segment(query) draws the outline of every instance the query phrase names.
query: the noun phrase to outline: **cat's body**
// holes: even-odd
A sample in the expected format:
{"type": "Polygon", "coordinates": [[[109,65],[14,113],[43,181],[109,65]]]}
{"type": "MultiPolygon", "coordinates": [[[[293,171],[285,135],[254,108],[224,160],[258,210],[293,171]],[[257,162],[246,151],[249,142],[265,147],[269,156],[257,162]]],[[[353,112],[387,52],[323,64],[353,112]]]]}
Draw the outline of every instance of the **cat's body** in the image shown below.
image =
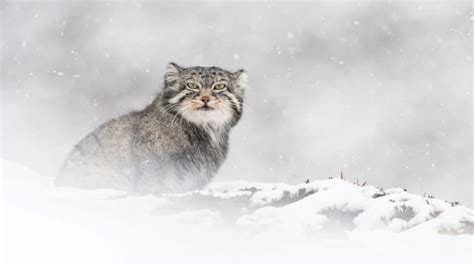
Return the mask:
{"type": "Polygon", "coordinates": [[[207,184],[217,172],[226,157],[230,129],[241,119],[243,95],[246,79],[244,71],[231,73],[219,68],[182,68],[174,64],[170,64],[165,75],[165,87],[153,102],[143,110],[130,113],[107,122],[81,140],[69,155],[61,169],[56,184],[61,185],[88,188],[113,188],[127,191],[161,193],[168,192],[181,192],[201,188],[207,184]]]}

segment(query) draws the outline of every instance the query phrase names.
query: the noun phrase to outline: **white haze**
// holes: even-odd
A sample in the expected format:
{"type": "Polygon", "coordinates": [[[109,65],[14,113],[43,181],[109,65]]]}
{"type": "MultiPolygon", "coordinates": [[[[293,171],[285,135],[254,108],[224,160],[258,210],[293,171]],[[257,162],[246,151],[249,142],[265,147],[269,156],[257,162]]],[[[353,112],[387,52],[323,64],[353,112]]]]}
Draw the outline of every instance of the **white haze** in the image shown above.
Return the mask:
{"type": "Polygon", "coordinates": [[[401,187],[420,194],[426,193],[472,206],[472,2],[352,2],[340,3],[318,2],[229,2],[133,2],[5,2],[1,4],[2,12],[1,157],[26,165],[46,175],[53,175],[70,149],[80,138],[106,120],[148,104],[160,89],[165,65],[171,61],[187,66],[198,65],[214,65],[233,70],[244,68],[248,71],[250,87],[247,92],[243,119],[232,132],[229,156],[215,181],[242,179],[257,181],[300,183],[307,178],[320,179],[338,175],[341,170],[349,180],[366,180],[376,186],[401,187]]]}
{"type": "Polygon", "coordinates": [[[262,183],[246,181],[214,182],[206,189],[192,193],[174,194],[159,197],[150,195],[128,195],[116,190],[89,190],[55,187],[52,177],[41,176],[26,167],[1,159],[2,183],[7,189],[2,192],[2,215],[0,260],[6,264],[13,263],[59,264],[78,263],[289,263],[357,263],[363,265],[370,263],[447,263],[451,265],[461,263],[472,265],[474,211],[461,205],[454,206],[442,200],[412,194],[399,188],[381,190],[369,185],[361,186],[340,179],[320,180],[294,186],[282,183],[262,183]]]}

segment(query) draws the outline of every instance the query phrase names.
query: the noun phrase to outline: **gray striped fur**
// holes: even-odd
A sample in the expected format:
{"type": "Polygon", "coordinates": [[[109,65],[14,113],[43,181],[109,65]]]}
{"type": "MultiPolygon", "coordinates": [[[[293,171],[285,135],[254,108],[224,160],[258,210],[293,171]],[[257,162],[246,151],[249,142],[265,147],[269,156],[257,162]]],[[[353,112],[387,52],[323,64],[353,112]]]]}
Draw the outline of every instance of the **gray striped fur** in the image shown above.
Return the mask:
{"type": "Polygon", "coordinates": [[[224,161],[228,150],[229,132],[242,116],[244,91],[246,86],[246,73],[242,70],[231,72],[215,67],[196,67],[184,68],[170,62],[166,70],[163,89],[152,103],[142,110],[132,112],[106,122],[85,137],[74,147],[61,167],[56,181],[56,185],[89,188],[112,188],[127,191],[150,193],[182,192],[202,188],[213,178],[224,161]]]}

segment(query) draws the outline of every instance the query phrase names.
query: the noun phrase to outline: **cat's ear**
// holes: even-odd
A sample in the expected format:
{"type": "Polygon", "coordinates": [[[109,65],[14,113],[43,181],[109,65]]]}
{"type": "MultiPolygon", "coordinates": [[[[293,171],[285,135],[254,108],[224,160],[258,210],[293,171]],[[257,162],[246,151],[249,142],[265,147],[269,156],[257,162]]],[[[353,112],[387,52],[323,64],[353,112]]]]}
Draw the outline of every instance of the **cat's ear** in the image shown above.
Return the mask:
{"type": "Polygon", "coordinates": [[[170,62],[166,67],[164,78],[164,81],[166,85],[172,85],[179,77],[183,71],[183,68],[176,64],[177,63],[170,62]]]}
{"type": "Polygon", "coordinates": [[[246,72],[244,69],[240,69],[238,70],[231,75],[233,76],[236,86],[236,92],[241,95],[243,96],[244,91],[248,86],[248,77],[246,72]]]}

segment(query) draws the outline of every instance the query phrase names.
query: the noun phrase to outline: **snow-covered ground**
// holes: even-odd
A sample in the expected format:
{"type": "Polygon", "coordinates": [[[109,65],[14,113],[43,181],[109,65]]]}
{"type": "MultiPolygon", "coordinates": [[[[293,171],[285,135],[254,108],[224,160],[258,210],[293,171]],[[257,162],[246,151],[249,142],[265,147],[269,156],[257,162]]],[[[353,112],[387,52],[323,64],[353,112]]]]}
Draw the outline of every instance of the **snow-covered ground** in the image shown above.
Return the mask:
{"type": "Polygon", "coordinates": [[[131,195],[112,190],[86,190],[53,187],[53,177],[45,177],[17,164],[2,160],[2,262],[53,263],[75,262],[150,263],[194,262],[261,263],[265,262],[280,263],[405,263],[472,263],[474,212],[468,208],[428,196],[414,195],[397,188],[384,190],[368,185],[360,185],[339,179],[323,179],[297,185],[249,182],[245,181],[213,183],[201,191],[157,197],[149,195],[131,195]]]}

